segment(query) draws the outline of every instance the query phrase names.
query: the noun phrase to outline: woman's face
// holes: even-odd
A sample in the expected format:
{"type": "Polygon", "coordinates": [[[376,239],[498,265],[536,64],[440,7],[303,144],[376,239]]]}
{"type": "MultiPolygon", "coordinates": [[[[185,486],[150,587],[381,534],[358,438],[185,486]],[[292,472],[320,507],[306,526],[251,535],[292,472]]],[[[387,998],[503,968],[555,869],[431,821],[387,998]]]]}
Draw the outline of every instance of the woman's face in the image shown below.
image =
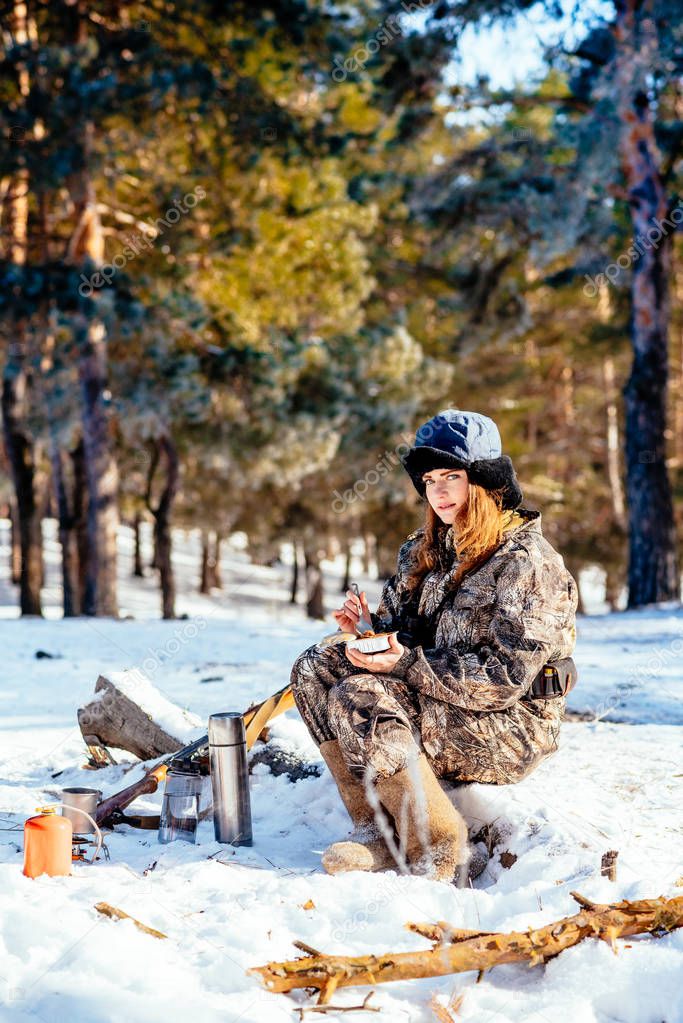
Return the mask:
{"type": "Polygon", "coordinates": [[[461,469],[435,469],[424,473],[422,477],[425,484],[425,492],[427,500],[438,516],[445,523],[452,524],[459,512],[463,509],[467,502],[469,486],[466,470],[461,469]]]}

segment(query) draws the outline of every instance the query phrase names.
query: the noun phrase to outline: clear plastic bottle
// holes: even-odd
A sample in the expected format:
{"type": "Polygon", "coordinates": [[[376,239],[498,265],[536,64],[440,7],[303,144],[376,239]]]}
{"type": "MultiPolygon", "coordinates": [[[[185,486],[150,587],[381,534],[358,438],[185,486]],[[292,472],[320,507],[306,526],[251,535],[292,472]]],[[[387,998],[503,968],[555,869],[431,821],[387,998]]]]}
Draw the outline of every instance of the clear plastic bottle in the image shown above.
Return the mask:
{"type": "Polygon", "coordinates": [[[199,770],[188,764],[180,766],[170,766],[166,775],[164,795],[161,812],[158,839],[160,843],[165,844],[175,840],[181,840],[195,843],[204,780],[199,770]]]}

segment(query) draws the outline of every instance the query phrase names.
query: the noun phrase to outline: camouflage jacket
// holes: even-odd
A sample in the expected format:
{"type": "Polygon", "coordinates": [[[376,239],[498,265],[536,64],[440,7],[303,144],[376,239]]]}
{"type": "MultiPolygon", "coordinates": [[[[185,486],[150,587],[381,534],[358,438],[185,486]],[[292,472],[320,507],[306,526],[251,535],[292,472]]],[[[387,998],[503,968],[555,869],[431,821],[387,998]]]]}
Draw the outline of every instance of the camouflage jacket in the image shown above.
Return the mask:
{"type": "MultiPolygon", "coordinates": [[[[546,661],[571,656],[575,645],[576,584],[562,558],[542,534],[540,512],[519,508],[517,514],[524,520],[505,533],[503,541],[488,560],[465,576],[455,590],[449,591],[458,561],[451,528],[446,532],[441,560],[447,567],[430,571],[422,582],[419,610],[435,628],[435,647],[407,649],[392,671],[425,698],[423,713],[429,713],[429,701],[439,701],[467,711],[486,714],[504,711],[523,699],[525,707],[557,729],[565,702],[563,698],[547,701],[525,699],[533,681],[546,661]]],[[[399,551],[397,573],[385,584],[375,618],[377,628],[396,628],[397,617],[407,596],[405,584],[413,548],[423,534],[421,529],[410,535],[399,551]]]]}

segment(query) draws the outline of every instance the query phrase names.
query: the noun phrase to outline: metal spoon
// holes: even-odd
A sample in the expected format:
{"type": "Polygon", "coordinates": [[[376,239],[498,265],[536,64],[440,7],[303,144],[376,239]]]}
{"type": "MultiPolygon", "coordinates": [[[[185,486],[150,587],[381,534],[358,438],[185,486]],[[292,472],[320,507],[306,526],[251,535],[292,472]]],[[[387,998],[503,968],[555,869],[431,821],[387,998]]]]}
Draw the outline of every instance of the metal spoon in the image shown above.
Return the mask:
{"type": "Polygon", "coordinates": [[[353,582],[350,586],[351,591],[358,597],[361,608],[361,616],[356,626],[357,633],[361,636],[368,632],[374,632],[374,627],[371,619],[365,617],[362,608],[362,603],[360,600],[360,593],[357,583],[353,582]]]}
{"type": "MultiPolygon", "coordinates": [[[[354,639],[358,636],[362,637],[365,632],[374,632],[372,621],[362,616],[362,602],[361,605],[361,616],[356,626],[356,633],[339,630],[335,633],[330,634],[324,637],[317,645],[324,648],[348,642],[354,639]]],[[[349,588],[360,601],[360,593],[357,583],[351,583],[349,588]]]]}

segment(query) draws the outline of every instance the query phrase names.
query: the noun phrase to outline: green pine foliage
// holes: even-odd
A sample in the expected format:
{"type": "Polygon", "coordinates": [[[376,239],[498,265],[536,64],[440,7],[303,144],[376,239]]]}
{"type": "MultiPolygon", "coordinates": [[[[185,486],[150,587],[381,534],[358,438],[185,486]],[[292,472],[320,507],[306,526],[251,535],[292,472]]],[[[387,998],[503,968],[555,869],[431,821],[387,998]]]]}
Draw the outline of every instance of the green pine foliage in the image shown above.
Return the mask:
{"type": "MultiPolygon", "coordinates": [[[[544,76],[503,93],[484,81],[444,84],[464,26],[514,18],[527,3],[438,3],[412,19],[397,1],[332,5],[292,0],[275,4],[127,3],[89,9],[28,3],[28,40],[5,33],[0,71],[0,184],[0,356],[7,374],[18,322],[27,327],[29,400],[26,423],[46,487],[54,450],[73,452],[82,434],[79,352],[72,332],[75,313],[101,320],[106,330],[107,413],[120,477],[119,503],[125,521],[144,513],[159,438],[171,437],[180,457],[180,483],[172,512],[175,524],[219,532],[244,529],[255,556],[267,560],[283,541],[301,541],[308,552],[341,549],[352,540],[376,536],[381,571],[389,573],[398,543],[421,521],[422,509],[398,461],[417,425],[446,405],[483,411],[496,418],[530,504],[544,510],[544,529],[575,571],[595,562],[606,570],[613,595],[625,581],[626,534],[618,503],[624,465],[611,449],[624,433],[620,393],[629,370],[629,296],[618,286],[601,306],[584,293],[585,280],[628,245],[629,220],[619,185],[615,107],[603,71],[612,43],[606,26],[589,26],[575,54],[549,52],[544,76]],[[86,166],[104,246],[99,261],[83,253],[70,185],[86,166]],[[24,266],[11,259],[11,184],[28,181],[27,246],[24,266]]],[[[680,129],[673,94],[680,12],[667,4],[654,85],[660,95],[658,132],[668,157],[672,195],[678,189],[680,129]]],[[[672,355],[672,418],[683,422],[680,360],[672,355]]],[[[683,488],[681,440],[669,438],[675,487],[683,488]]],[[[9,26],[16,4],[1,3],[9,26]]]]}

